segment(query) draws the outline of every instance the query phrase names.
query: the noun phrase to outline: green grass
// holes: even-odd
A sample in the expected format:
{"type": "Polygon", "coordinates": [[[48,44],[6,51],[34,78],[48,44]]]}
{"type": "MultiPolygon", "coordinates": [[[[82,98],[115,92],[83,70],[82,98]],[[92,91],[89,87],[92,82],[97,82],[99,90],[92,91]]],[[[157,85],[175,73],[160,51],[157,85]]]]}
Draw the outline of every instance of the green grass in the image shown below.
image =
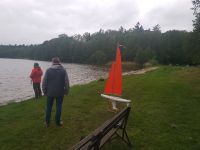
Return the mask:
{"type": "MultiPolygon", "coordinates": [[[[123,77],[123,98],[131,99],[132,110],[128,122],[127,130],[134,149],[139,150],[200,150],[200,69],[192,67],[161,67],[160,69],[141,75],[131,75],[123,77]]],[[[44,115],[46,100],[44,97],[36,101],[32,99],[19,103],[14,103],[0,107],[0,150],[62,150],[67,149],[74,145],[79,140],[81,136],[86,136],[103,123],[115,114],[107,111],[107,101],[102,98],[99,94],[103,89],[105,82],[95,81],[90,84],[72,87],[69,96],[65,97],[63,108],[62,119],[64,123],[64,127],[56,127],[54,122],[55,106],[53,110],[51,126],[48,128],[44,128],[44,115]]],[[[118,139],[107,143],[103,149],[108,150],[112,149],[117,150],[124,150],[129,149],[125,144],[118,139]]]]}

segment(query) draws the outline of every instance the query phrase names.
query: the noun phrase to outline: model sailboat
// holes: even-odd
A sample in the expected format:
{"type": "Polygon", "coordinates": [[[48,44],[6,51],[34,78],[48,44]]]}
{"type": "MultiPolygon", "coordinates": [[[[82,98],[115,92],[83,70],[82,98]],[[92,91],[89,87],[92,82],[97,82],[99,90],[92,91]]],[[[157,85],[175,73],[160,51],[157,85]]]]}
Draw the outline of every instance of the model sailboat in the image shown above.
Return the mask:
{"type": "Polygon", "coordinates": [[[110,70],[108,79],[105,86],[104,93],[105,94],[101,94],[101,96],[110,100],[112,104],[112,109],[117,111],[116,102],[123,102],[127,104],[127,107],[131,101],[126,99],[121,98],[118,96],[122,96],[122,75],[121,58],[121,54],[119,46],[118,45],[116,54],[116,58],[115,62],[112,62],[111,68],[110,70]]]}

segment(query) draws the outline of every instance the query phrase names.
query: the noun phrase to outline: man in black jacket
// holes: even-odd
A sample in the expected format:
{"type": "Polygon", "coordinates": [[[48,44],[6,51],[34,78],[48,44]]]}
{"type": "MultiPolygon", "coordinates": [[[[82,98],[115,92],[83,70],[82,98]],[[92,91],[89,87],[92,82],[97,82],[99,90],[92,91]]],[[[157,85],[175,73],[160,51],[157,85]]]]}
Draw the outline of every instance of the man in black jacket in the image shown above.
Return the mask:
{"type": "Polygon", "coordinates": [[[46,72],[43,79],[42,86],[43,93],[47,96],[47,103],[45,123],[46,127],[48,127],[50,123],[51,113],[54,100],[55,98],[56,100],[56,114],[55,119],[57,126],[61,126],[62,124],[61,120],[62,104],[64,95],[68,95],[69,91],[69,82],[68,75],[66,71],[62,65],[61,66],[60,61],[58,57],[56,57],[52,59],[52,66],[46,70],[46,72]]]}

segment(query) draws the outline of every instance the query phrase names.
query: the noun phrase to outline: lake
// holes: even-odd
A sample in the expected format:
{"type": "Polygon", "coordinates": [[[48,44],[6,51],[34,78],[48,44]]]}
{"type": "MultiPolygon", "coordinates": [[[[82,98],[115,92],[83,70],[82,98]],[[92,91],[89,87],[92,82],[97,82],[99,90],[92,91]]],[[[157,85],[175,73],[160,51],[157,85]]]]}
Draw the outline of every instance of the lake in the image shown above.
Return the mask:
{"type": "MultiPolygon", "coordinates": [[[[0,66],[1,64],[0,71],[0,105],[3,105],[8,103],[14,101],[18,102],[24,100],[34,97],[34,94],[32,86],[30,77],[29,76],[33,67],[34,62],[38,62],[43,71],[44,74],[46,70],[46,69],[51,66],[52,62],[38,61],[31,60],[17,59],[1,59],[0,57],[0,66]]],[[[84,84],[94,80],[96,80],[100,78],[104,78],[108,74],[106,70],[103,68],[98,67],[89,65],[75,64],[62,63],[62,64],[66,70],[67,70],[70,82],[70,86],[78,84],[84,84]]]]}

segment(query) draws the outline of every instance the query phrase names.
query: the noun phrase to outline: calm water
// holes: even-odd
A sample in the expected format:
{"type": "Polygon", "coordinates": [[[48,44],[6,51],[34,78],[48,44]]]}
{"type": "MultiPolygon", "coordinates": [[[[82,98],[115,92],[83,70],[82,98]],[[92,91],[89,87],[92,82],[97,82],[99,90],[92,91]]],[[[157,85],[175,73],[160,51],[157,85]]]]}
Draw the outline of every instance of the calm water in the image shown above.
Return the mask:
{"type": "MultiPolygon", "coordinates": [[[[32,87],[29,76],[32,69],[35,61],[31,60],[11,59],[0,59],[0,105],[6,104],[7,102],[12,101],[19,101],[34,97],[34,93],[32,87]]],[[[83,84],[106,76],[107,74],[103,68],[100,68],[88,65],[71,64],[67,64],[63,63],[63,65],[66,69],[67,70],[70,82],[70,86],[77,84],[83,84]]],[[[45,72],[47,68],[51,66],[51,62],[39,61],[37,61],[44,72],[45,72]]]]}

